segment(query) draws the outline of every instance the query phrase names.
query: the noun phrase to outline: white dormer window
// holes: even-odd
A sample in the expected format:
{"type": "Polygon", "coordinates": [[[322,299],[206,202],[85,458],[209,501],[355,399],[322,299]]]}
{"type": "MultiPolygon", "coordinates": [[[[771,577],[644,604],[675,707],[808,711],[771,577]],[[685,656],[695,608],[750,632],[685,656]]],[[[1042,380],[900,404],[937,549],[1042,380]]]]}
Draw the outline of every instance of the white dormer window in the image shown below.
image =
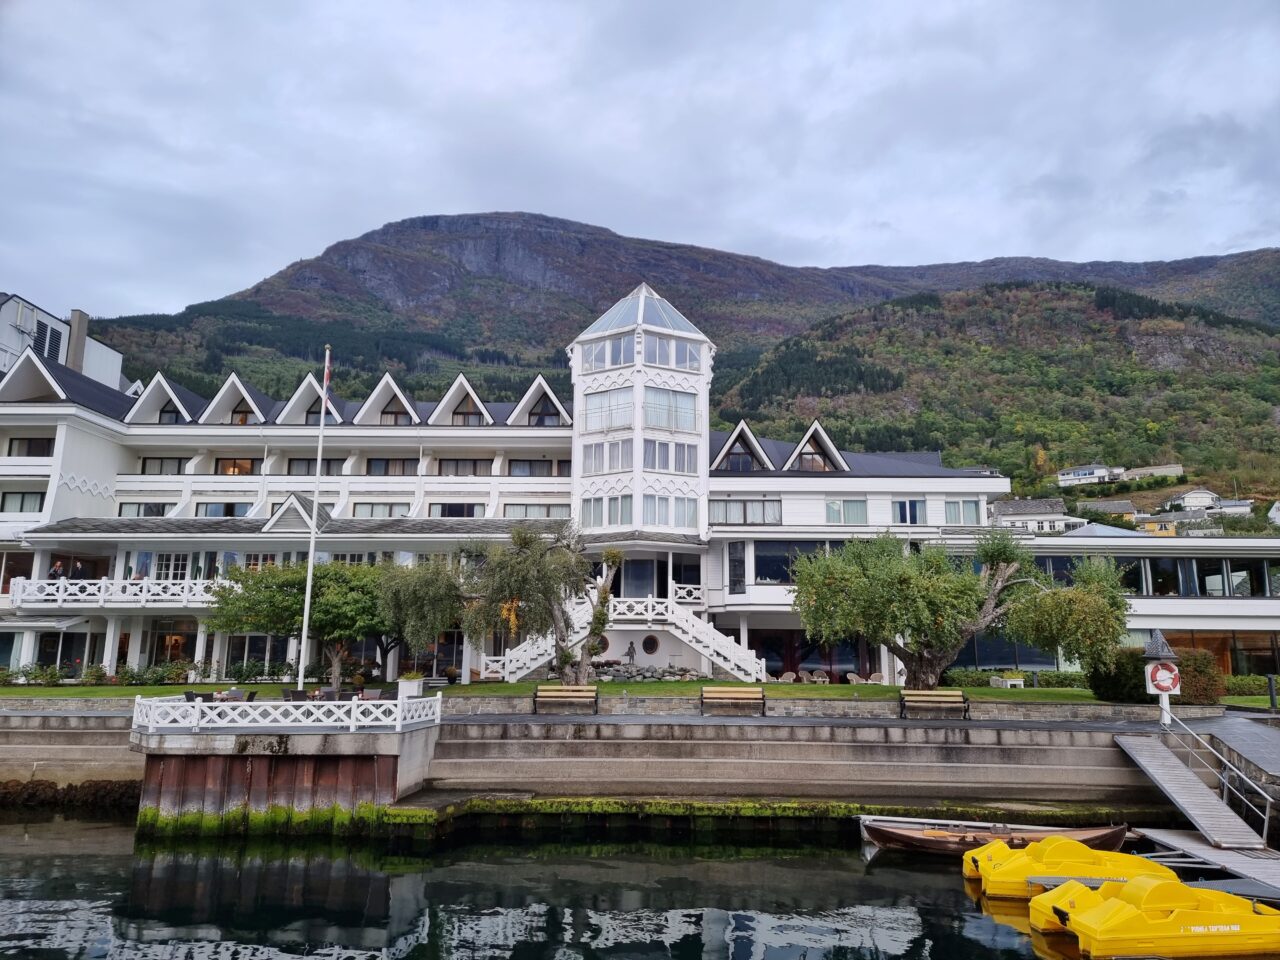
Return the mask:
{"type": "Polygon", "coordinates": [[[816,438],[811,438],[796,458],[791,469],[798,472],[830,472],[835,468],[816,438]]]}
{"type": "Polygon", "coordinates": [[[257,422],[256,417],[251,405],[247,401],[242,399],[233,409],[228,422],[232,425],[251,425],[257,422]]]}
{"type": "Polygon", "coordinates": [[[454,409],[452,415],[452,425],[459,426],[482,426],[484,421],[483,415],[478,405],[471,396],[467,394],[454,409]]]}
{"type": "Polygon", "coordinates": [[[180,413],[175,403],[171,400],[164,403],[160,409],[157,421],[158,424],[167,425],[177,424],[182,422],[180,413]]]}
{"type": "Polygon", "coordinates": [[[379,421],[380,425],[403,426],[412,425],[412,417],[398,400],[393,399],[385,406],[381,412],[379,421]]]}
{"type": "MultiPolygon", "coordinates": [[[[318,426],[320,422],[321,405],[321,401],[318,397],[307,410],[305,421],[306,425],[318,426]]],[[[327,413],[326,425],[334,425],[337,421],[331,409],[327,413]]]]}
{"type": "Polygon", "coordinates": [[[527,425],[535,427],[556,427],[561,426],[561,417],[559,409],[548,395],[544,394],[529,412],[527,425]]]}

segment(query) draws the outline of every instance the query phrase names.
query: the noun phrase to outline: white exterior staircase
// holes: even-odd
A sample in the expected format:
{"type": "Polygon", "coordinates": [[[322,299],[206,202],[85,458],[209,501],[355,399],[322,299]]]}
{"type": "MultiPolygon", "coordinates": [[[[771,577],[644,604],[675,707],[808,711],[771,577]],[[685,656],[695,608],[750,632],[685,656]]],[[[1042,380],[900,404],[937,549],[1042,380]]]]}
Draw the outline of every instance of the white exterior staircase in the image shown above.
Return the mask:
{"type": "MultiPolygon", "coordinates": [[[[696,652],[738,679],[749,682],[766,681],[765,661],[750,650],[697,617],[675,600],[648,598],[613,598],[610,602],[610,623],[618,625],[639,624],[668,631],[696,652]]],[[[500,656],[485,656],[481,663],[480,675],[482,679],[496,679],[514,683],[554,657],[554,642],[551,634],[529,638],[500,656]]],[[[572,630],[569,645],[575,646],[585,640],[591,619],[591,604],[584,600],[571,608],[572,630]]]]}

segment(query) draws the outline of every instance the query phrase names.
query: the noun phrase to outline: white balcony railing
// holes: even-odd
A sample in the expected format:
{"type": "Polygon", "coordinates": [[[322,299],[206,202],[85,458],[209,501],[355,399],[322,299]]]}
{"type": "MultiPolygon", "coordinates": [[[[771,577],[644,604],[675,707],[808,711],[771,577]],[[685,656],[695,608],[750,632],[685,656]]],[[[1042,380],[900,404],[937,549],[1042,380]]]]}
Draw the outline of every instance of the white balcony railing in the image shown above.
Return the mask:
{"type": "Polygon", "coordinates": [[[633,427],[634,422],[635,406],[630,404],[621,404],[599,409],[586,409],[583,414],[583,432],[592,432],[633,427]]]}
{"type": "Polygon", "coordinates": [[[130,580],[99,579],[95,580],[32,580],[14,577],[10,586],[11,603],[16,608],[79,608],[116,606],[139,607],[202,607],[214,603],[213,588],[218,581],[204,580],[167,581],[150,579],[130,580]]]}
{"type": "Polygon", "coordinates": [[[347,701],[264,701],[190,702],[179,696],[134,699],[133,729],[149,733],[184,732],[206,729],[268,729],[277,733],[343,730],[350,732],[369,729],[402,731],[407,728],[439,724],[442,713],[442,693],[431,696],[378,701],[354,699],[347,701]]]}
{"type": "Polygon", "coordinates": [[[696,605],[702,605],[704,601],[704,592],[702,584],[696,585],[674,584],[672,588],[673,598],[677,603],[696,605]]]}

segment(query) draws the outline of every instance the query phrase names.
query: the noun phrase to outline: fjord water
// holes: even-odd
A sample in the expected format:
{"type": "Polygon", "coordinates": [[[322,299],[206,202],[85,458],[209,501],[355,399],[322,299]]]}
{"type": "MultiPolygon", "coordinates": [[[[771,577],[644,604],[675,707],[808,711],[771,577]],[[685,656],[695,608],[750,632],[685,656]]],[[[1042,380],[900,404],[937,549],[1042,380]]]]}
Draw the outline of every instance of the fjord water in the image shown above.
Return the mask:
{"type": "Polygon", "coordinates": [[[719,847],[639,844],[503,846],[465,845],[423,857],[389,856],[371,848],[267,845],[136,848],[129,825],[55,820],[39,824],[0,824],[0,958],[224,958],[239,960],[307,955],[356,960],[413,957],[437,960],[505,958],[678,958],[682,960],[882,960],[931,957],[952,960],[1005,960],[1034,956],[1028,939],[984,916],[965,895],[958,869],[950,860],[883,858],[866,864],[856,850],[719,847]]]}

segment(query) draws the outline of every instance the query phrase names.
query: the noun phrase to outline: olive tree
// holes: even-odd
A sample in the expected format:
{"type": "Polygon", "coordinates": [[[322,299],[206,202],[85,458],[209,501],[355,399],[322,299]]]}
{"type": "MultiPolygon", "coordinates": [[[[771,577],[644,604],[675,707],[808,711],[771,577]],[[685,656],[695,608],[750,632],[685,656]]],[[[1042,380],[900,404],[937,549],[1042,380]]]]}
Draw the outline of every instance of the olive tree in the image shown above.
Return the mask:
{"type": "Polygon", "coordinates": [[[438,555],[412,567],[388,565],[382,569],[378,585],[378,603],[389,634],[402,641],[414,653],[421,654],[434,647],[440,635],[460,621],[464,611],[464,602],[459,569],[447,556],[438,555]]]}
{"type": "Polygon", "coordinates": [[[609,586],[622,561],[621,552],[614,550],[604,552],[599,579],[593,578],[593,564],[575,531],[569,528],[547,536],[525,525],[514,527],[509,543],[489,546],[471,570],[465,588],[467,599],[463,621],[467,637],[478,638],[500,629],[532,636],[550,634],[554,644],[554,667],[565,684],[586,683],[592,675],[590,660],[609,620],[609,586]],[[585,639],[575,642],[570,608],[583,600],[591,605],[591,618],[585,639]]]}
{"type": "Polygon", "coordinates": [[[979,540],[972,556],[952,556],[936,546],[911,551],[903,541],[891,536],[849,542],[842,551],[797,557],[793,565],[796,610],[810,636],[826,646],[860,634],[871,643],[887,646],[904,665],[908,689],[932,689],[965,645],[980,632],[1005,629],[1012,639],[1048,650],[1058,649],[1087,666],[1107,666],[1126,635],[1125,618],[1127,607],[1119,571],[1111,561],[1087,561],[1077,564],[1071,587],[1056,583],[1035,565],[1030,554],[1006,531],[992,531],[979,540]]]}

